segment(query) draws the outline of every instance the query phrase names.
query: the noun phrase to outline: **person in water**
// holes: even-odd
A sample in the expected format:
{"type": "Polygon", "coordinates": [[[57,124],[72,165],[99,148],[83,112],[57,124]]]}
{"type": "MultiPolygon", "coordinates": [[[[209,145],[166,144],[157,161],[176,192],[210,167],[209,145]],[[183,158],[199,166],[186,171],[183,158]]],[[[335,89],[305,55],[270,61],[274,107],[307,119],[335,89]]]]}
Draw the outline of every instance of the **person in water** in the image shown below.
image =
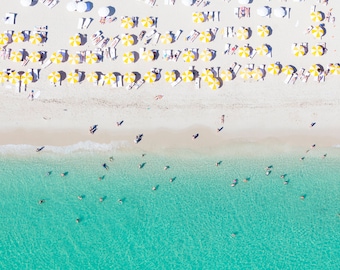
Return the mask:
{"type": "Polygon", "coordinates": [[[105,163],[102,164],[102,165],[104,169],[108,170],[109,168],[107,164],[105,163]]]}
{"type": "Polygon", "coordinates": [[[39,202],[37,203],[41,204],[45,202],[44,200],[39,200],[39,202]]]}
{"type": "Polygon", "coordinates": [[[80,219],[78,217],[76,220],[76,223],[79,223],[80,221],[80,219]]]}
{"type": "Polygon", "coordinates": [[[111,156],[110,158],[109,158],[110,163],[111,162],[115,159],[111,156]]]}

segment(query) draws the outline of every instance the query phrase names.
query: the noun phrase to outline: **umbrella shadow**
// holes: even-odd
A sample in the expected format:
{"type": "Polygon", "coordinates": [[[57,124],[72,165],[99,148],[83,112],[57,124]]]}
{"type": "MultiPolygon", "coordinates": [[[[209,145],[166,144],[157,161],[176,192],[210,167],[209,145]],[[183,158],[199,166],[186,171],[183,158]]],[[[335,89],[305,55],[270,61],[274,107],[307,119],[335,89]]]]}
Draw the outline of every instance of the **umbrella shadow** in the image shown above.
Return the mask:
{"type": "Polygon", "coordinates": [[[140,58],[140,57],[139,53],[134,51],[133,53],[134,55],[134,63],[138,61],[140,58]]]}
{"type": "Polygon", "coordinates": [[[112,16],[115,12],[116,11],[114,7],[110,6],[108,6],[109,12],[108,16],[112,16]]]}
{"type": "MultiPolygon", "coordinates": [[[[216,77],[216,79],[220,82],[220,86],[217,88],[221,88],[223,85],[223,81],[220,77],[216,77]]],[[[221,131],[223,128],[222,126],[221,131]]]]}
{"type": "Polygon", "coordinates": [[[93,8],[93,3],[88,1],[86,2],[85,3],[87,7],[85,11],[86,12],[88,12],[92,10],[93,8]]]}
{"type": "Polygon", "coordinates": [[[130,34],[130,35],[133,39],[133,45],[137,44],[138,43],[138,39],[136,35],[134,34],[130,34]]]}
{"type": "Polygon", "coordinates": [[[60,75],[60,85],[61,83],[61,82],[65,80],[67,75],[65,74],[67,73],[61,70],[59,71],[58,71],[60,75]]]}
{"type": "Polygon", "coordinates": [[[47,51],[38,51],[39,54],[40,52],[41,58],[40,59],[41,61],[45,61],[47,58],[47,51]]]}
{"type": "Polygon", "coordinates": [[[87,34],[80,34],[79,32],[79,35],[81,40],[81,44],[79,45],[83,45],[86,44],[87,40],[87,34]]]}
{"type": "Polygon", "coordinates": [[[249,36],[248,39],[252,37],[253,32],[249,26],[248,28],[248,32],[249,36]]]}
{"type": "Polygon", "coordinates": [[[211,54],[212,52],[212,56],[211,60],[214,60],[216,57],[216,50],[211,50],[210,48],[211,54]]]}
{"type": "Polygon", "coordinates": [[[271,36],[273,32],[273,29],[269,26],[267,26],[267,28],[269,32],[268,36],[271,36]]]}
{"type": "Polygon", "coordinates": [[[153,49],[154,50],[150,50],[152,51],[154,56],[153,60],[157,60],[159,57],[159,50],[153,49]]]}
{"type": "Polygon", "coordinates": [[[36,0],[32,0],[32,2],[30,6],[34,6],[40,1],[36,0]]]}
{"type": "Polygon", "coordinates": [[[86,76],[85,77],[85,72],[81,71],[78,71],[78,74],[80,74],[79,79],[79,83],[81,83],[85,80],[86,76]]]}
{"type": "Polygon", "coordinates": [[[135,74],[135,82],[141,79],[141,74],[138,72],[131,72],[135,74]]]}
{"type": "Polygon", "coordinates": [[[173,70],[173,71],[175,74],[176,80],[180,75],[180,74],[178,70],[173,70]]]}

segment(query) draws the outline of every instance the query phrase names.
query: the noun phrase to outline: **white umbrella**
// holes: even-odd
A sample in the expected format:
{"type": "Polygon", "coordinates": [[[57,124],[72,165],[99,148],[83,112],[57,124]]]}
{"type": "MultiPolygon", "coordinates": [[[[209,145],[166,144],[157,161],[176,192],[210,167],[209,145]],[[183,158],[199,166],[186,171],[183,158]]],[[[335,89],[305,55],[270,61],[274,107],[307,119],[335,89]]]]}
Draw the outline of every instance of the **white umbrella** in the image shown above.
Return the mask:
{"type": "Polygon", "coordinates": [[[182,4],[183,4],[187,6],[192,6],[193,5],[195,1],[193,0],[182,0],[182,4]]]}
{"type": "Polygon", "coordinates": [[[282,7],[278,7],[280,8],[275,8],[274,11],[274,15],[277,17],[284,17],[286,14],[286,10],[282,7]]]}
{"type": "Polygon", "coordinates": [[[87,3],[85,2],[78,2],[77,5],[77,11],[79,12],[83,12],[87,11],[87,3]]]}
{"type": "Polygon", "coordinates": [[[20,2],[22,6],[27,7],[31,5],[32,4],[32,0],[21,0],[20,2]]]}
{"type": "Polygon", "coordinates": [[[77,3],[72,1],[73,2],[69,2],[66,7],[67,10],[71,12],[74,11],[78,10],[77,9],[77,3]]]}
{"type": "Polygon", "coordinates": [[[105,17],[109,15],[110,14],[110,10],[109,7],[105,6],[107,7],[102,7],[98,9],[98,15],[102,17],[105,17]]]}
{"type": "Polygon", "coordinates": [[[250,0],[239,0],[237,1],[241,4],[249,4],[250,2],[250,0]]]}
{"type": "Polygon", "coordinates": [[[268,7],[264,6],[257,8],[257,14],[260,16],[264,17],[268,15],[270,11],[270,9],[268,7]]]}

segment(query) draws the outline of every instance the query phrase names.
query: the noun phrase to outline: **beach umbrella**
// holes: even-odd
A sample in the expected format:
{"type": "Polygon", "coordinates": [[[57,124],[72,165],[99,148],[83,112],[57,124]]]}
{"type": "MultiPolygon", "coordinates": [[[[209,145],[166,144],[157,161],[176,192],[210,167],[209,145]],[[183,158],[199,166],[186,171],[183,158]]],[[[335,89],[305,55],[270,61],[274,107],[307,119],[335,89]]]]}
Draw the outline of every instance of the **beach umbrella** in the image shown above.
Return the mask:
{"type": "Polygon", "coordinates": [[[68,58],[68,63],[73,64],[79,64],[80,62],[80,58],[79,54],[70,54],[68,58]]]}
{"type": "Polygon", "coordinates": [[[67,81],[72,84],[74,84],[78,82],[79,82],[79,76],[78,72],[72,72],[68,73],[67,77],[67,81]]]}
{"type": "Polygon", "coordinates": [[[172,43],[173,39],[170,33],[166,33],[160,36],[160,38],[161,42],[164,44],[168,44],[172,43]]]}
{"type": "Polygon", "coordinates": [[[197,23],[201,23],[205,21],[205,20],[204,16],[202,12],[195,12],[192,14],[192,18],[193,22],[197,23]]]}
{"type": "Polygon", "coordinates": [[[133,52],[127,52],[123,54],[122,58],[124,63],[128,64],[129,63],[133,63],[135,61],[135,57],[133,52]]]}
{"type": "Polygon", "coordinates": [[[7,73],[2,71],[0,71],[0,83],[3,83],[7,81],[9,77],[7,73]]]}
{"type": "Polygon", "coordinates": [[[242,57],[249,57],[250,53],[250,48],[246,46],[242,46],[244,47],[240,47],[238,53],[239,56],[242,57]]]}
{"type": "Polygon", "coordinates": [[[319,26],[315,26],[311,31],[311,32],[313,35],[315,37],[319,39],[321,39],[324,34],[325,34],[325,29],[324,31],[323,27],[319,26]]]}
{"type": "Polygon", "coordinates": [[[40,44],[42,41],[42,36],[38,33],[33,33],[32,35],[31,33],[29,40],[32,44],[37,45],[35,44],[40,44]]]}
{"type": "Polygon", "coordinates": [[[154,22],[150,17],[145,17],[141,19],[141,23],[144,27],[148,28],[152,26],[153,26],[154,22]]]}
{"type": "Polygon", "coordinates": [[[143,78],[145,81],[146,82],[151,83],[155,82],[156,78],[156,74],[153,72],[150,71],[146,72],[143,78]]]}
{"type": "Polygon", "coordinates": [[[281,72],[281,68],[279,64],[275,63],[271,63],[273,64],[269,64],[267,68],[268,73],[272,74],[273,75],[277,75],[281,72]]]}
{"type": "Polygon", "coordinates": [[[166,71],[164,75],[164,78],[166,82],[171,83],[175,81],[176,81],[177,77],[176,79],[176,73],[173,71],[166,71]]]}
{"type": "Polygon", "coordinates": [[[15,32],[12,36],[12,38],[13,42],[19,43],[17,42],[23,42],[25,38],[22,32],[15,32]]]}
{"type": "Polygon", "coordinates": [[[324,53],[324,47],[320,45],[314,45],[313,47],[312,45],[311,52],[313,56],[322,56],[324,53]]]}
{"type": "Polygon", "coordinates": [[[63,55],[61,53],[57,52],[53,52],[50,58],[50,61],[53,63],[57,63],[57,64],[61,63],[63,59],[63,55]]]}
{"type": "Polygon", "coordinates": [[[264,17],[269,15],[270,9],[268,7],[264,6],[260,7],[258,7],[257,10],[257,14],[260,16],[264,17]]]}
{"type": "Polygon", "coordinates": [[[211,31],[203,31],[202,33],[201,31],[199,38],[201,42],[207,43],[211,41],[212,40],[212,36],[210,32],[211,31]]]}
{"type": "Polygon", "coordinates": [[[13,84],[15,84],[19,82],[20,78],[20,76],[17,72],[13,71],[14,72],[9,73],[8,77],[8,81],[13,84]]]}
{"type": "Polygon", "coordinates": [[[233,79],[233,75],[231,71],[229,70],[223,70],[220,72],[220,76],[223,81],[231,81],[233,79]]]}
{"type": "Polygon", "coordinates": [[[142,52],[141,57],[143,60],[148,61],[152,61],[154,59],[154,55],[153,51],[149,50],[146,50],[142,52]]]}
{"type": "Polygon", "coordinates": [[[21,75],[21,79],[20,79],[22,83],[26,85],[32,82],[33,80],[33,74],[32,76],[31,72],[26,72],[21,75]]]}
{"type": "Polygon", "coordinates": [[[95,53],[91,53],[87,54],[85,59],[86,63],[90,64],[97,63],[99,59],[98,60],[98,55],[95,53]]]}
{"type": "Polygon", "coordinates": [[[30,53],[29,56],[29,60],[32,62],[36,62],[40,61],[41,58],[41,54],[38,52],[34,51],[30,53]]]}
{"type": "Polygon", "coordinates": [[[314,64],[310,67],[309,71],[311,75],[315,77],[319,76],[322,71],[324,70],[322,66],[319,64],[314,64]]]}
{"type": "Polygon", "coordinates": [[[204,69],[201,73],[200,76],[204,82],[208,82],[214,79],[214,75],[212,71],[209,69],[208,68],[204,69]]]}
{"type": "Polygon", "coordinates": [[[279,8],[275,8],[273,11],[274,15],[277,17],[281,18],[285,16],[286,15],[286,11],[285,8],[281,7],[277,7],[279,8]]]}
{"type": "Polygon", "coordinates": [[[92,73],[88,73],[86,76],[87,81],[91,83],[97,82],[99,77],[97,72],[90,72],[92,73]]]}
{"type": "Polygon", "coordinates": [[[264,25],[260,25],[258,26],[257,27],[257,32],[260,37],[266,37],[268,36],[270,32],[268,26],[264,25]]]}
{"type": "Polygon", "coordinates": [[[66,9],[71,12],[76,11],[77,9],[77,3],[73,1],[69,2],[66,6],[66,9]]]}
{"type": "Polygon", "coordinates": [[[77,11],[82,13],[83,12],[87,11],[88,7],[87,6],[87,2],[83,2],[82,0],[82,2],[78,1],[76,9],[77,11]]]}
{"type": "Polygon", "coordinates": [[[244,69],[243,67],[240,71],[240,77],[246,80],[250,78],[251,78],[252,74],[250,69],[246,67],[244,69]]]}
{"type": "Polygon", "coordinates": [[[194,53],[190,50],[186,50],[188,51],[185,51],[182,55],[183,60],[186,62],[190,62],[194,61],[196,57],[194,53]]]}
{"type": "Polygon", "coordinates": [[[183,72],[182,71],[181,76],[183,81],[186,82],[190,82],[194,79],[194,75],[192,71],[191,70],[187,70],[183,72]]]}
{"type": "Polygon", "coordinates": [[[323,20],[324,18],[323,13],[319,11],[314,11],[310,13],[310,17],[312,21],[317,22],[319,22],[323,20]]]}
{"type": "Polygon", "coordinates": [[[105,85],[106,84],[111,85],[116,82],[116,76],[111,72],[108,73],[103,77],[105,85]]]}
{"type": "Polygon", "coordinates": [[[132,83],[135,82],[136,78],[136,77],[135,73],[131,72],[126,72],[128,73],[125,73],[123,77],[124,81],[124,82],[128,83],[132,83]]]}
{"type": "Polygon", "coordinates": [[[51,72],[48,76],[48,80],[53,83],[55,84],[60,81],[61,77],[61,75],[58,71],[55,71],[51,72]]]}
{"type": "Polygon", "coordinates": [[[293,54],[298,57],[303,56],[306,54],[306,50],[305,46],[301,45],[297,45],[293,47],[293,54]]]}
{"type": "Polygon", "coordinates": [[[206,49],[202,51],[199,56],[201,60],[206,62],[211,60],[213,55],[212,54],[211,50],[207,49],[206,49]]]}
{"type": "Polygon", "coordinates": [[[131,17],[125,17],[121,19],[121,27],[125,28],[126,29],[132,28],[134,26],[134,22],[131,17]]]}
{"type": "Polygon", "coordinates": [[[133,45],[135,41],[134,42],[134,37],[131,35],[127,34],[123,34],[122,37],[122,44],[125,46],[129,46],[133,45]]]}
{"type": "Polygon", "coordinates": [[[219,88],[220,86],[220,82],[217,78],[213,78],[212,80],[208,82],[208,86],[213,90],[215,90],[219,88]]]}
{"type": "Polygon", "coordinates": [[[261,80],[259,79],[263,78],[264,74],[262,69],[258,68],[255,68],[255,69],[251,71],[251,75],[254,80],[261,80]]]}
{"type": "Polygon", "coordinates": [[[70,37],[69,40],[69,44],[72,46],[80,46],[81,44],[81,38],[79,34],[77,34],[75,35],[70,37]]]}
{"type": "Polygon", "coordinates": [[[262,45],[256,48],[257,53],[261,56],[267,55],[269,51],[269,49],[267,45],[265,44],[262,45]]]}
{"type": "Polygon", "coordinates": [[[330,64],[329,67],[329,72],[334,75],[340,75],[340,64],[330,64]]]}
{"type": "Polygon", "coordinates": [[[236,33],[237,38],[240,40],[245,40],[249,38],[249,33],[248,28],[247,28],[242,27],[238,29],[236,33]]]}
{"type": "Polygon", "coordinates": [[[8,43],[9,39],[8,35],[4,33],[0,33],[0,45],[6,45],[8,43]]]}
{"type": "Polygon", "coordinates": [[[282,73],[286,75],[290,75],[294,73],[295,72],[295,68],[294,67],[290,65],[287,65],[282,68],[282,73]]]}
{"type": "Polygon", "coordinates": [[[11,60],[14,62],[18,62],[22,61],[23,56],[22,52],[18,51],[11,51],[10,57],[10,61],[11,60]]]}
{"type": "Polygon", "coordinates": [[[98,15],[101,17],[107,17],[110,13],[110,8],[106,6],[102,6],[104,7],[100,7],[98,10],[98,15]]]}

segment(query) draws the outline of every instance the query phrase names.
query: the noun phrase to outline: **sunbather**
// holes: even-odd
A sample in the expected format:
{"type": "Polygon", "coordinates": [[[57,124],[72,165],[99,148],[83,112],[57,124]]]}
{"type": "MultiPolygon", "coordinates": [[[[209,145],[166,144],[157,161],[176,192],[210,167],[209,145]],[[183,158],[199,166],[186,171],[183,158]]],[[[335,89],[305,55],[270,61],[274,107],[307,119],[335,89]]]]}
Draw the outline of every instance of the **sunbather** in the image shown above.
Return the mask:
{"type": "Polygon", "coordinates": [[[99,22],[102,24],[105,24],[106,20],[106,17],[101,17],[99,22]]]}

